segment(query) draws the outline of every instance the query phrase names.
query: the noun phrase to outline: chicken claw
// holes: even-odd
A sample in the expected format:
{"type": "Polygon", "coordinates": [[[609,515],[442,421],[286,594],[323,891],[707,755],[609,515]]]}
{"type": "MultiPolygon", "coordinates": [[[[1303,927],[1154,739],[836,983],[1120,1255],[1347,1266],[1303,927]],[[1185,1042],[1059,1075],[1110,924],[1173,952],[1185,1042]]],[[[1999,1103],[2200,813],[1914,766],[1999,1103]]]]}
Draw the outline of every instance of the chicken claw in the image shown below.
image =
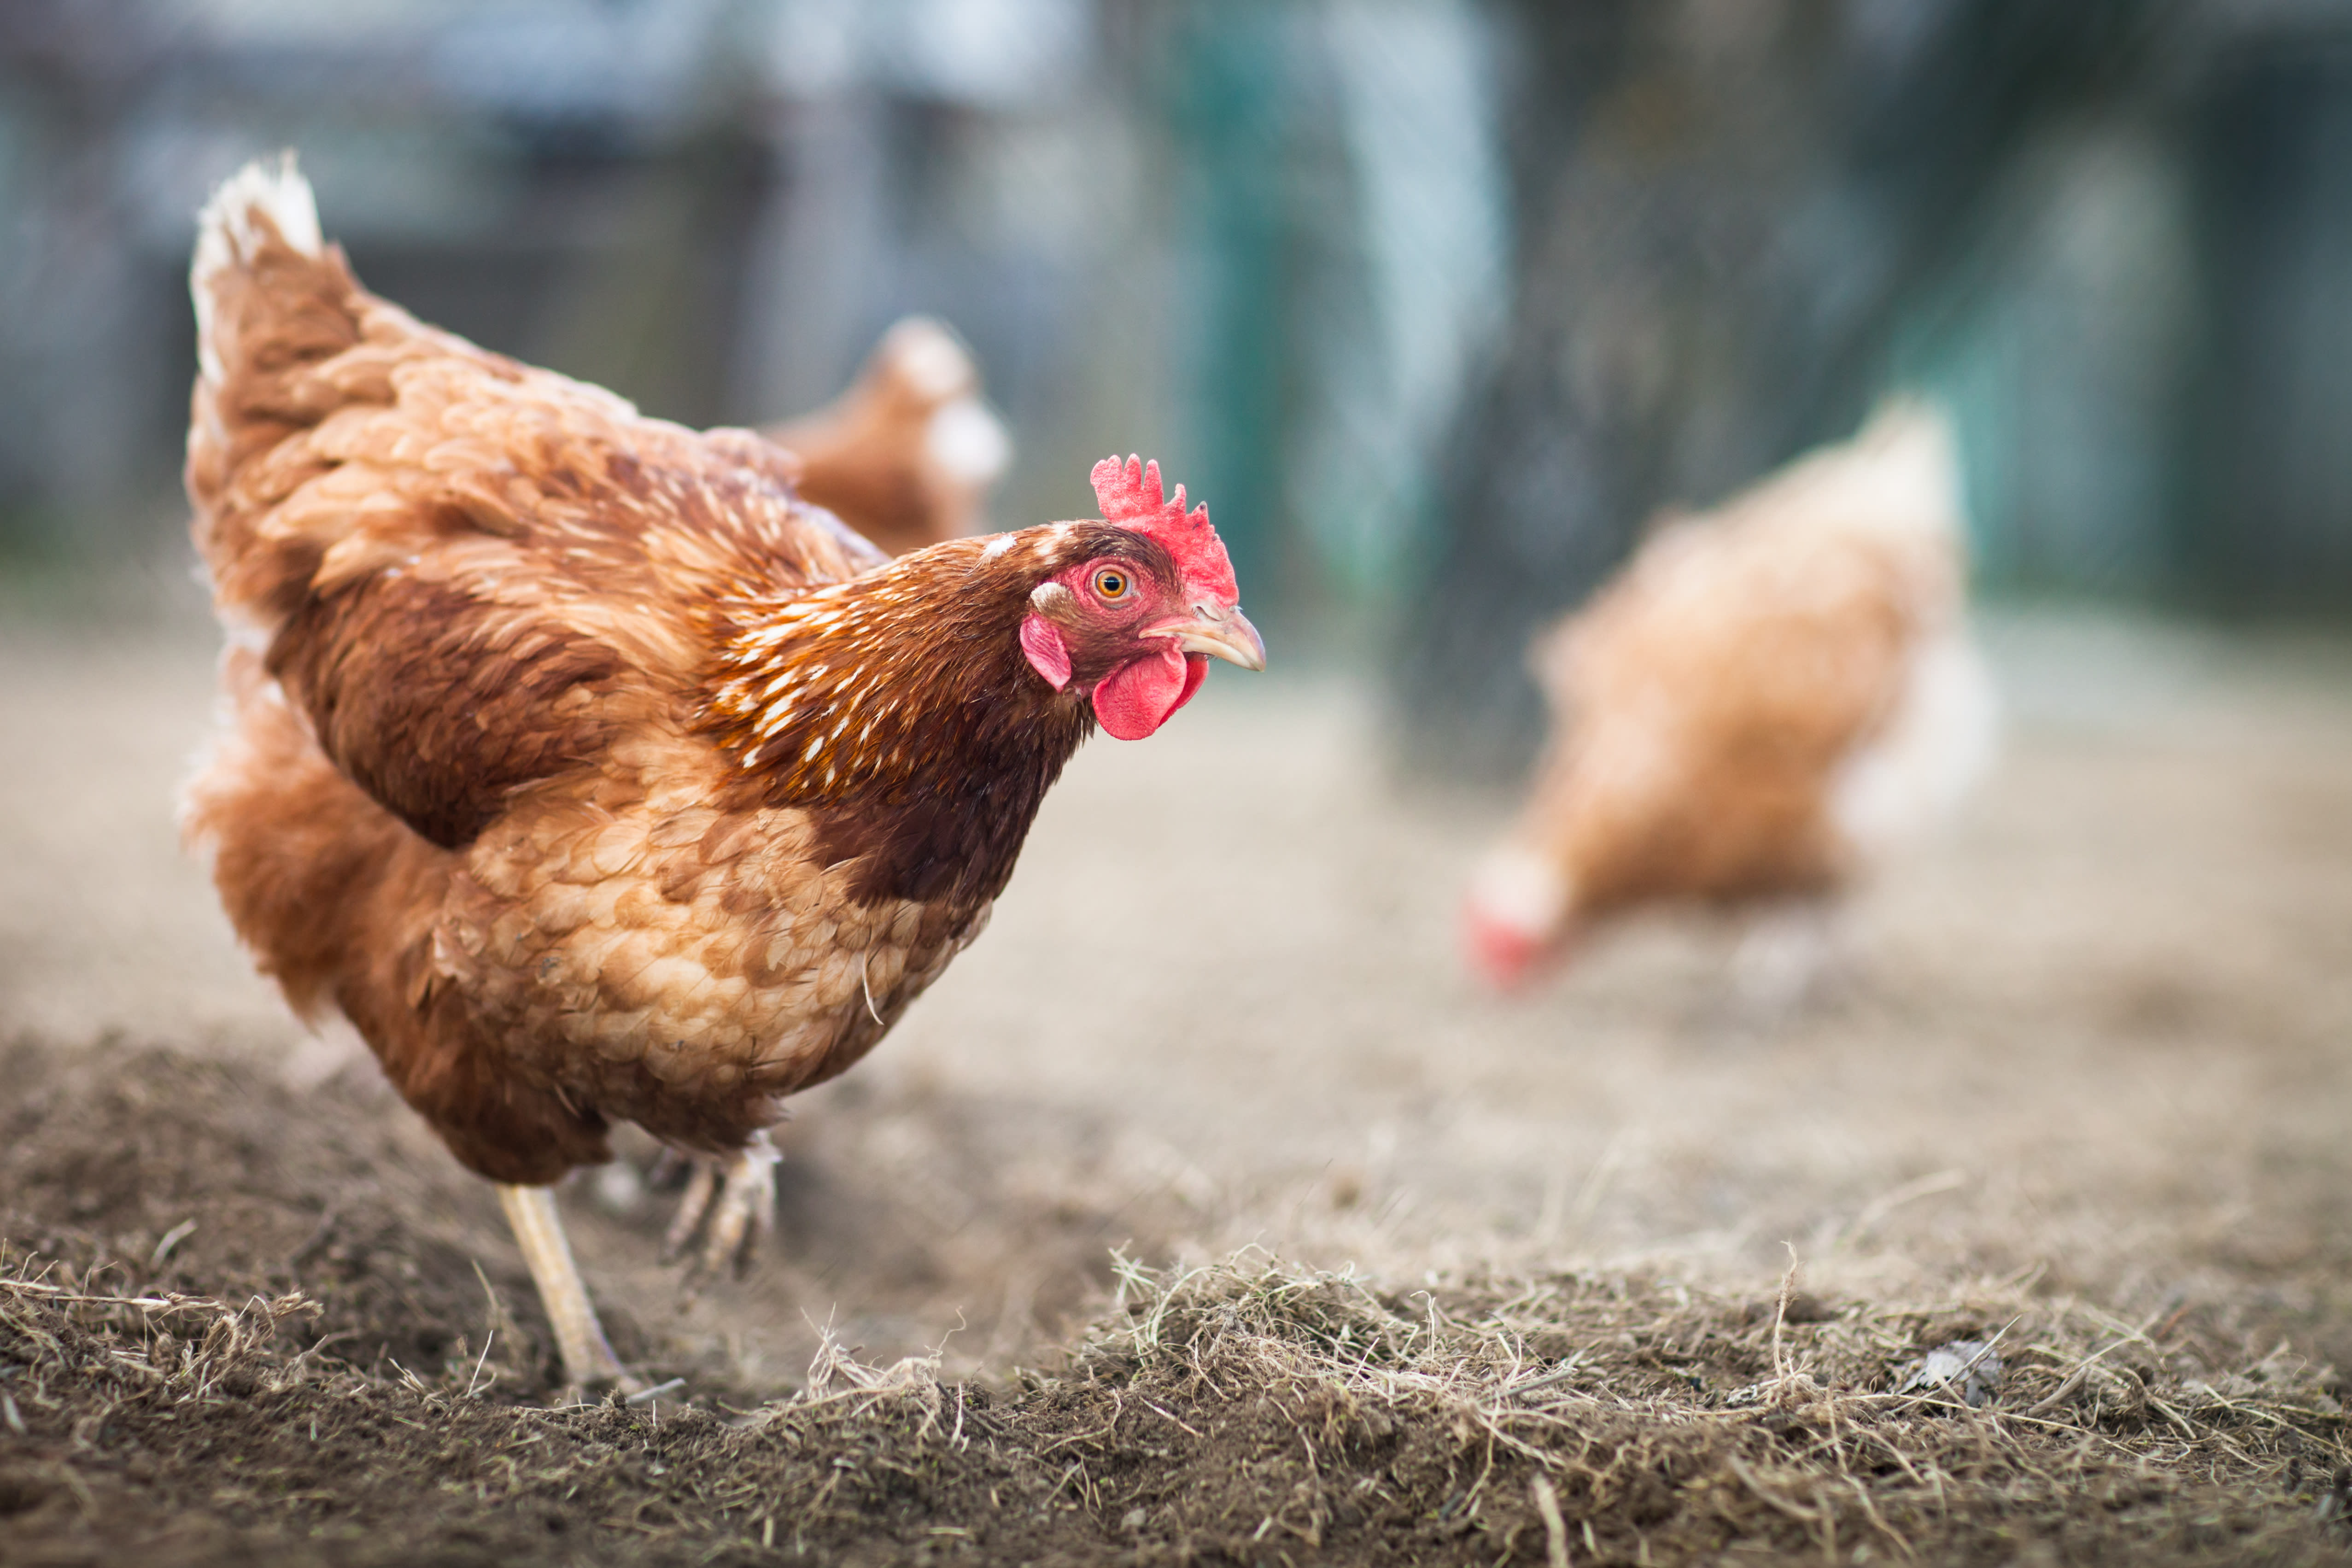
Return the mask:
{"type": "Polygon", "coordinates": [[[688,1300],[729,1267],[740,1279],[761,1237],[774,1227],[774,1168],[780,1158],[764,1131],[755,1133],[742,1149],[729,1156],[689,1155],[693,1169],[678,1210],[664,1241],[664,1260],[676,1261],[700,1235],[702,1243],[686,1273],[685,1292],[688,1300]]]}

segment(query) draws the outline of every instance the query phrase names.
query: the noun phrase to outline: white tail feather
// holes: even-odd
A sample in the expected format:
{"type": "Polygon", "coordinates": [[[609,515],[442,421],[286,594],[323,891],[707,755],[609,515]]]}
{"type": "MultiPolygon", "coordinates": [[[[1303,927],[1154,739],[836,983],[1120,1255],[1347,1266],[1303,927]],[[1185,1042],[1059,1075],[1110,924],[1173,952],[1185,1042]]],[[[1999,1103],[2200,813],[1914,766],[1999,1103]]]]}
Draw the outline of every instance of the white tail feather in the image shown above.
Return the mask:
{"type": "Polygon", "coordinates": [[[953,333],[937,321],[919,315],[901,319],[885,333],[880,354],[921,398],[937,401],[977,387],[978,373],[966,350],[953,333]]]}
{"type": "Polygon", "coordinates": [[[926,427],[925,450],[929,458],[952,479],[981,487],[994,482],[1008,468],[1012,453],[1011,440],[1002,423],[977,397],[963,397],[943,406],[932,415],[926,427]]]}
{"type": "Polygon", "coordinates": [[[896,322],[884,336],[877,357],[919,398],[937,405],[925,426],[924,453],[951,481],[977,486],[992,484],[1010,465],[1013,443],[1003,424],[980,397],[980,372],[961,341],[943,324],[927,316],[911,316],[896,322]]]}
{"type": "Polygon", "coordinates": [[[1839,450],[1846,458],[1857,499],[1887,527],[1919,531],[1957,541],[1965,536],[1963,486],[1956,436],[1948,415],[1937,405],[1915,395],[1896,395],[1881,403],[1861,432],[1839,450]]]}
{"type": "Polygon", "coordinates": [[[206,380],[220,381],[224,374],[213,331],[215,285],[224,274],[249,264],[265,238],[255,215],[266,215],[285,242],[307,256],[319,256],[324,247],[313,192],[297,168],[294,155],[289,150],[271,158],[253,160],[219,185],[201,211],[190,282],[197,318],[200,366],[206,380]]]}

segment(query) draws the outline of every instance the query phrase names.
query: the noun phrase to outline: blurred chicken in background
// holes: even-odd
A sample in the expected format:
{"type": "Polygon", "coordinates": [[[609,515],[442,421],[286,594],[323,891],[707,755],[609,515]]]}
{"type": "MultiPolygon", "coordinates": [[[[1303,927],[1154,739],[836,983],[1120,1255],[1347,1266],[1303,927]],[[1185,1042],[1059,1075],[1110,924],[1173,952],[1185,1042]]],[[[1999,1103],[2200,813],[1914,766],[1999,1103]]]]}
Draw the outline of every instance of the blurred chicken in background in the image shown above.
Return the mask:
{"type": "Polygon", "coordinates": [[[882,337],[851,387],[825,407],[761,432],[802,458],[801,494],[833,511],[892,556],[978,531],[989,489],[1009,467],[1012,445],[1002,424],[982,399],[979,372],[963,344],[943,323],[918,315],[899,321],[882,337]]]}
{"type": "MultiPolygon", "coordinates": [[[[1465,909],[1469,953],[1487,978],[1506,989],[1524,983],[1601,919],[1670,900],[1818,909],[1885,854],[1947,814],[1985,767],[1995,734],[1995,694],[1966,627],[1962,507],[1953,436],[1941,413],[1906,399],[1887,405],[1853,440],[1806,456],[1705,516],[1668,519],[1591,604],[1538,638],[1531,658],[1552,715],[1552,733],[1518,825],[1475,873],[1465,909]]],[[[1785,1000],[1806,987],[1822,948],[1792,957],[1761,928],[1741,955],[1742,979],[1785,1000]]]]}

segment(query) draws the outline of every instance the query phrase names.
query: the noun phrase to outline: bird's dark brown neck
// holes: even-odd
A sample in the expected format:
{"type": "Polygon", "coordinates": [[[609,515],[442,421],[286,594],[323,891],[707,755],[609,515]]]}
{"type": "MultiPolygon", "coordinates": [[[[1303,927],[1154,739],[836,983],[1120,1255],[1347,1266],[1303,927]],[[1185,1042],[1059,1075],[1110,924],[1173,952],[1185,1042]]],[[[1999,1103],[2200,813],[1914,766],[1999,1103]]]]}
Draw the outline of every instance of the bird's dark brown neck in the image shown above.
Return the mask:
{"type": "Polygon", "coordinates": [[[726,627],[704,714],[705,727],[761,804],[807,809],[819,826],[817,852],[826,864],[858,859],[857,898],[983,902],[1001,892],[1044,796],[1094,722],[1083,698],[1053,689],[1026,663],[1017,638],[1044,546],[1031,538],[1054,532],[1035,529],[1001,540],[958,540],[915,552],[860,579],[740,608],[726,627]]]}

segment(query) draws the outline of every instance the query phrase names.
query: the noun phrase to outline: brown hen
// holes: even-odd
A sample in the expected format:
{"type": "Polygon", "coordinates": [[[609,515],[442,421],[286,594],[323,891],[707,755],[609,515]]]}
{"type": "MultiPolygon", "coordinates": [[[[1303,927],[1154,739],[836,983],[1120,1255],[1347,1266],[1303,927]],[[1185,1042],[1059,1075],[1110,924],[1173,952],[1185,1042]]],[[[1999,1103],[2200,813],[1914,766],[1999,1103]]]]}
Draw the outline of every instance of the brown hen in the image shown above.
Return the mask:
{"type": "Polygon", "coordinates": [[[1992,740],[1993,694],[1966,627],[1959,484],[1951,436],[1941,416],[1919,403],[1895,402],[1853,439],[1812,453],[1703,516],[1669,520],[1588,606],[1541,636],[1533,651],[1534,669],[1552,710],[1553,733],[1516,828],[1478,870],[1465,912],[1471,957],[1492,981],[1515,985],[1597,922],[1640,907],[1672,901],[1812,900],[1832,892],[1947,811],[1983,766],[1992,740]]]}
{"type": "Polygon", "coordinates": [[[749,431],[697,432],[642,416],[617,396],[484,352],[368,294],[320,233],[310,191],[288,161],[239,173],[205,208],[192,277],[201,342],[186,470],[196,538],[227,628],[226,725],[184,806],[236,928],[299,1012],[348,1016],[402,1094],[466,1164],[499,1184],[576,1384],[621,1376],[572,1261],[546,1184],[608,1156],[606,1130],[625,1119],[706,1163],[703,1268],[726,1260],[763,1225],[772,1190],[765,1133],[789,1096],[857,1061],[982,926],[1048,786],[1097,721],[1124,739],[1148,735],[1196,689],[1208,655],[1261,668],[1264,656],[1205,510],[1161,500],[1157,468],[1107,461],[1095,474],[1106,518],[939,544],[893,561],[796,494],[792,458],[749,431]]]}

